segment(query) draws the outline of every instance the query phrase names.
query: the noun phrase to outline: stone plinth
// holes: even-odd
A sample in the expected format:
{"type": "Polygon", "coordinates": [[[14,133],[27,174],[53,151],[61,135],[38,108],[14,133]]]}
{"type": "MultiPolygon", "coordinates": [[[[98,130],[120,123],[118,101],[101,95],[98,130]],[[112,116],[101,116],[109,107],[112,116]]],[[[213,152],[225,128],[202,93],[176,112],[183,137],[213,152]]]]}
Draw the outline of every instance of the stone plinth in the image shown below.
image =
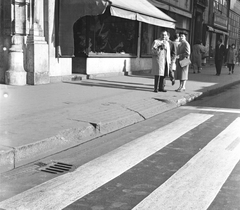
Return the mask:
{"type": "Polygon", "coordinates": [[[23,63],[23,50],[21,49],[21,45],[12,45],[12,46],[9,50],[9,69],[6,71],[5,76],[5,83],[9,85],[17,85],[21,86],[22,85],[26,85],[26,71],[24,70],[23,63]]]}
{"type": "Polygon", "coordinates": [[[27,42],[27,84],[34,85],[51,83],[50,82],[49,70],[48,65],[48,44],[45,42],[43,37],[33,37],[35,38],[27,42]]]}

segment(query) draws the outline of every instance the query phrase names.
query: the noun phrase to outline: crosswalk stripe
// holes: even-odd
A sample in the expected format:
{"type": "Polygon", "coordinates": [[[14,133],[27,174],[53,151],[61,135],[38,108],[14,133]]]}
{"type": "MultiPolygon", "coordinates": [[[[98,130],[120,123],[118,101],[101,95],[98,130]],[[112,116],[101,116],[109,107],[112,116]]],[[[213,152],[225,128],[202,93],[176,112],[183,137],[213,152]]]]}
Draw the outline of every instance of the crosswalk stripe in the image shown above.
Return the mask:
{"type": "Polygon", "coordinates": [[[203,111],[219,112],[232,113],[240,114],[240,109],[236,109],[224,108],[203,107],[186,106],[181,106],[180,109],[194,110],[203,111]]]}
{"type": "Polygon", "coordinates": [[[43,209],[61,209],[69,205],[75,201],[86,195],[113,179],[120,175],[140,162],[172,142],[189,131],[211,118],[214,115],[205,114],[191,113],[149,134],[139,138],[124,145],[100,157],[93,160],[78,168],[73,172],[65,174],[42,184],[4,201],[0,203],[0,208],[13,209],[36,209],[34,210],[43,209]]]}
{"type": "Polygon", "coordinates": [[[218,193],[224,183],[240,159],[240,132],[239,128],[240,124],[240,118],[239,117],[197,154],[163,184],[141,202],[132,209],[135,210],[140,210],[144,209],[153,210],[159,209],[163,210],[167,209],[182,210],[188,210],[192,209],[197,210],[203,210],[207,209],[218,193]]]}

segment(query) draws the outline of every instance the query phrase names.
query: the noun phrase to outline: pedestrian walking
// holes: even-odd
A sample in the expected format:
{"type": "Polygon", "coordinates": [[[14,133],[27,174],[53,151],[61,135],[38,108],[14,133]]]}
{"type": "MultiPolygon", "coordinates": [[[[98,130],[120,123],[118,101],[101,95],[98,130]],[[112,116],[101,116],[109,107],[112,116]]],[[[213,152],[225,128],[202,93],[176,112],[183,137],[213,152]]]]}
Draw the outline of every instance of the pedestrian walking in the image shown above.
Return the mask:
{"type": "Polygon", "coordinates": [[[159,92],[157,91],[163,92],[167,92],[164,88],[164,80],[169,74],[169,67],[171,62],[170,47],[168,40],[168,33],[165,29],[163,32],[162,30],[161,37],[158,39],[154,40],[154,41],[152,45],[152,73],[154,76],[154,92],[159,92]]]}
{"type": "Polygon", "coordinates": [[[240,65],[240,48],[238,51],[238,65],[240,65]]]}
{"type": "Polygon", "coordinates": [[[215,59],[216,75],[219,76],[220,76],[222,67],[224,61],[225,47],[222,42],[222,39],[220,39],[217,41],[217,45],[215,51],[215,59]]]}
{"type": "Polygon", "coordinates": [[[236,49],[235,48],[235,44],[232,44],[230,48],[228,49],[227,56],[227,64],[229,71],[229,76],[232,72],[233,75],[234,71],[235,64],[237,60],[237,56],[238,54],[236,49]]]}
{"type": "Polygon", "coordinates": [[[188,79],[189,64],[186,65],[182,67],[180,64],[180,61],[184,60],[185,58],[190,59],[191,50],[190,45],[187,41],[186,38],[186,33],[182,32],[179,33],[180,39],[180,43],[177,50],[177,59],[178,57],[176,64],[176,75],[175,79],[178,80],[180,80],[180,84],[178,89],[176,91],[178,92],[185,91],[186,87],[186,82],[188,79]]]}
{"type": "Polygon", "coordinates": [[[205,48],[202,44],[201,40],[197,40],[192,49],[192,59],[193,73],[195,73],[195,68],[197,68],[197,72],[200,73],[202,69],[202,64],[203,54],[207,53],[206,52],[205,48]]]}

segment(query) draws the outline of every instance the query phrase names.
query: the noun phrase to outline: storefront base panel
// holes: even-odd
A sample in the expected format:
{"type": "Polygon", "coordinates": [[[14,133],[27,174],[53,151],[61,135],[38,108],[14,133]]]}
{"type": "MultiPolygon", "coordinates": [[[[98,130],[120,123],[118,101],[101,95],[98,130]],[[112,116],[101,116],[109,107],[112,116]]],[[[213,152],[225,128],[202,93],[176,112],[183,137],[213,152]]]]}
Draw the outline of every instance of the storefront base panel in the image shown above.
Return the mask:
{"type": "Polygon", "coordinates": [[[71,75],[72,73],[72,58],[59,58],[51,57],[49,60],[50,77],[55,77],[60,76],[71,75]]]}
{"type": "Polygon", "coordinates": [[[126,74],[137,71],[143,71],[151,69],[152,62],[152,58],[87,58],[86,61],[86,74],[89,75],[102,74],[117,73],[121,73],[126,74]]]}

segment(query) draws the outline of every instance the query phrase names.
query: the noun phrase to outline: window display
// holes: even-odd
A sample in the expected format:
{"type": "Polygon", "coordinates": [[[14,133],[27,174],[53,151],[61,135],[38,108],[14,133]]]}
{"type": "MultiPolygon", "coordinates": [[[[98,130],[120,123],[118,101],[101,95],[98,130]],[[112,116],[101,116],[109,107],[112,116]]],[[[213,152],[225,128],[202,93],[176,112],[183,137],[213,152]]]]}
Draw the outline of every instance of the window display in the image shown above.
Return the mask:
{"type": "Polygon", "coordinates": [[[137,45],[137,39],[138,25],[136,21],[115,17],[105,14],[94,16],[86,16],[79,19],[74,25],[74,55],[78,57],[79,56],[103,53],[128,54],[136,55],[137,45]]]}
{"type": "Polygon", "coordinates": [[[141,55],[151,55],[151,46],[153,42],[154,34],[154,26],[152,25],[147,24],[143,23],[142,26],[142,31],[141,48],[141,55]]]}

